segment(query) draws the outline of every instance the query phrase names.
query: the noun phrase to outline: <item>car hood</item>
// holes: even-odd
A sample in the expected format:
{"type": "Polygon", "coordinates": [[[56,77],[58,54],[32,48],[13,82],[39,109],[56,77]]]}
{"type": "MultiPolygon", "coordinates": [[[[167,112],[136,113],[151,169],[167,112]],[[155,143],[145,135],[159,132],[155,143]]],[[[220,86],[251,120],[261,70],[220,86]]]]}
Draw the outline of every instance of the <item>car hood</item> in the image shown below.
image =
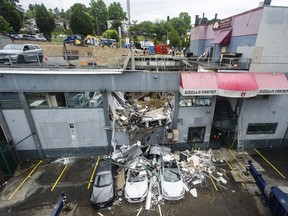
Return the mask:
{"type": "Polygon", "coordinates": [[[125,189],[126,194],[131,198],[135,198],[142,197],[146,192],[148,188],[148,183],[147,178],[145,181],[137,182],[126,182],[125,189]]]}
{"type": "Polygon", "coordinates": [[[168,196],[175,197],[180,196],[182,191],[183,191],[184,187],[184,185],[182,181],[174,182],[167,182],[163,181],[162,184],[162,189],[163,187],[168,194],[168,196]]]}
{"type": "Polygon", "coordinates": [[[0,54],[19,54],[23,51],[18,50],[0,50],[0,54]]]}
{"type": "Polygon", "coordinates": [[[102,203],[107,201],[111,199],[114,195],[114,191],[113,184],[110,184],[110,185],[103,187],[95,187],[94,185],[93,190],[91,196],[91,201],[93,201],[95,203],[102,203]]]}

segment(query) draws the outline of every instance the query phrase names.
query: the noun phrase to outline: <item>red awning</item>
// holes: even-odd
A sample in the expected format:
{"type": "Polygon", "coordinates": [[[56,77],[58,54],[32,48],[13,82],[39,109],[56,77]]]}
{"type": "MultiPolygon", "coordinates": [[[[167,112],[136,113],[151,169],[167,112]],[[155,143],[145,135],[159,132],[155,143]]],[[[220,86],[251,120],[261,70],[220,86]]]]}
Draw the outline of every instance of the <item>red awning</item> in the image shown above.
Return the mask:
{"type": "Polygon", "coordinates": [[[217,95],[217,91],[218,87],[216,77],[214,73],[200,72],[193,72],[187,73],[189,72],[183,72],[182,74],[181,72],[180,85],[180,91],[183,96],[188,95],[217,95]]]}
{"type": "Polygon", "coordinates": [[[224,30],[220,31],[217,35],[212,41],[211,43],[214,44],[220,44],[221,46],[225,46],[229,44],[230,44],[232,33],[232,29],[228,29],[230,30],[224,30]]]}
{"type": "Polygon", "coordinates": [[[245,91],[258,90],[258,85],[255,78],[254,74],[250,73],[218,73],[216,74],[218,86],[219,89],[237,91],[245,91]]]}
{"type": "Polygon", "coordinates": [[[272,94],[287,94],[288,92],[288,81],[284,73],[255,73],[255,77],[259,87],[259,93],[257,93],[263,95],[272,94]]]}
{"type": "Polygon", "coordinates": [[[257,95],[271,95],[288,94],[288,82],[287,78],[284,73],[277,73],[241,72],[233,73],[227,72],[223,73],[207,72],[181,72],[180,89],[180,93],[184,96],[194,96],[213,95],[217,95],[225,97],[235,98],[246,97],[244,98],[254,97],[257,95]]]}

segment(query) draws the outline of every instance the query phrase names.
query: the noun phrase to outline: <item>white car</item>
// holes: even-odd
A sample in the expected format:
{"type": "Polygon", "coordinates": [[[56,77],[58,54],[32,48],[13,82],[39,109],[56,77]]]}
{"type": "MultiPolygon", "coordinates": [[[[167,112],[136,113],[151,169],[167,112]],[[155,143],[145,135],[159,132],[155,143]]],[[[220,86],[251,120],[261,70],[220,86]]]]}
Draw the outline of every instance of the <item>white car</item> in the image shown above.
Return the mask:
{"type": "Polygon", "coordinates": [[[177,163],[174,159],[170,161],[161,161],[160,178],[160,182],[162,195],[164,199],[173,201],[180,200],[184,198],[185,192],[183,180],[177,163]]]}
{"type": "Polygon", "coordinates": [[[4,46],[2,50],[0,50],[0,62],[4,63],[5,62],[10,62],[22,64],[29,61],[38,61],[43,62],[43,53],[42,49],[38,46],[34,44],[9,44],[5,46],[4,46]]]}
{"type": "Polygon", "coordinates": [[[137,203],[141,202],[145,200],[148,192],[148,180],[147,173],[143,166],[139,167],[136,167],[136,169],[128,169],[125,187],[125,198],[128,202],[133,203],[137,203]]]}

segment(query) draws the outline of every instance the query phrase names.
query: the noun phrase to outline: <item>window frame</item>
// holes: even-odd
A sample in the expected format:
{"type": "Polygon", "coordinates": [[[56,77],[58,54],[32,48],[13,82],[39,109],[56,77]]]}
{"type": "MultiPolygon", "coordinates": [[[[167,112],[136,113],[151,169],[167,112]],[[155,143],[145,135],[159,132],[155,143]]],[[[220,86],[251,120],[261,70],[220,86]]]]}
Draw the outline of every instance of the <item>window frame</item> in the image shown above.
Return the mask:
{"type": "Polygon", "coordinates": [[[249,123],[247,129],[246,134],[275,134],[276,131],[278,126],[278,123],[249,123]]]}

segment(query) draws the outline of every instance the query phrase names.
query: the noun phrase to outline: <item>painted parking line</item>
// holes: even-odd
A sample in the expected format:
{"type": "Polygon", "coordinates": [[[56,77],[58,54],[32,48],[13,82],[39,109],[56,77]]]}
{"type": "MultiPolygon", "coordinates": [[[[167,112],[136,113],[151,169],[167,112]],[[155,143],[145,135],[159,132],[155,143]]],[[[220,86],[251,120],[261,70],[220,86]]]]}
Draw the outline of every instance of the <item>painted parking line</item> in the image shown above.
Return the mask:
{"type": "Polygon", "coordinates": [[[40,160],[30,173],[28,175],[21,183],[16,189],[10,196],[8,199],[9,201],[15,194],[22,186],[28,179],[33,173],[37,168],[43,161],[44,160],[40,160]]]}
{"type": "Polygon", "coordinates": [[[254,150],[269,164],[279,175],[285,179],[285,176],[273,165],[272,164],[272,163],[267,160],[255,147],[254,150]]]}
{"type": "Polygon", "coordinates": [[[236,160],[241,166],[243,169],[243,171],[246,171],[246,168],[244,166],[235,155],[229,148],[229,151],[236,160]]]}
{"type": "Polygon", "coordinates": [[[67,168],[68,164],[66,164],[60,175],[58,177],[51,190],[51,192],[52,192],[58,183],[64,173],[67,168]]]}
{"type": "Polygon", "coordinates": [[[96,169],[98,165],[100,158],[100,156],[98,156],[97,161],[95,164],[93,171],[91,175],[90,180],[88,184],[87,189],[90,189],[91,183],[92,181],[93,183],[93,178],[95,174],[96,169]]]}
{"type": "Polygon", "coordinates": [[[218,191],[218,189],[212,177],[210,176],[209,176],[212,183],[216,191],[218,191]]]}

